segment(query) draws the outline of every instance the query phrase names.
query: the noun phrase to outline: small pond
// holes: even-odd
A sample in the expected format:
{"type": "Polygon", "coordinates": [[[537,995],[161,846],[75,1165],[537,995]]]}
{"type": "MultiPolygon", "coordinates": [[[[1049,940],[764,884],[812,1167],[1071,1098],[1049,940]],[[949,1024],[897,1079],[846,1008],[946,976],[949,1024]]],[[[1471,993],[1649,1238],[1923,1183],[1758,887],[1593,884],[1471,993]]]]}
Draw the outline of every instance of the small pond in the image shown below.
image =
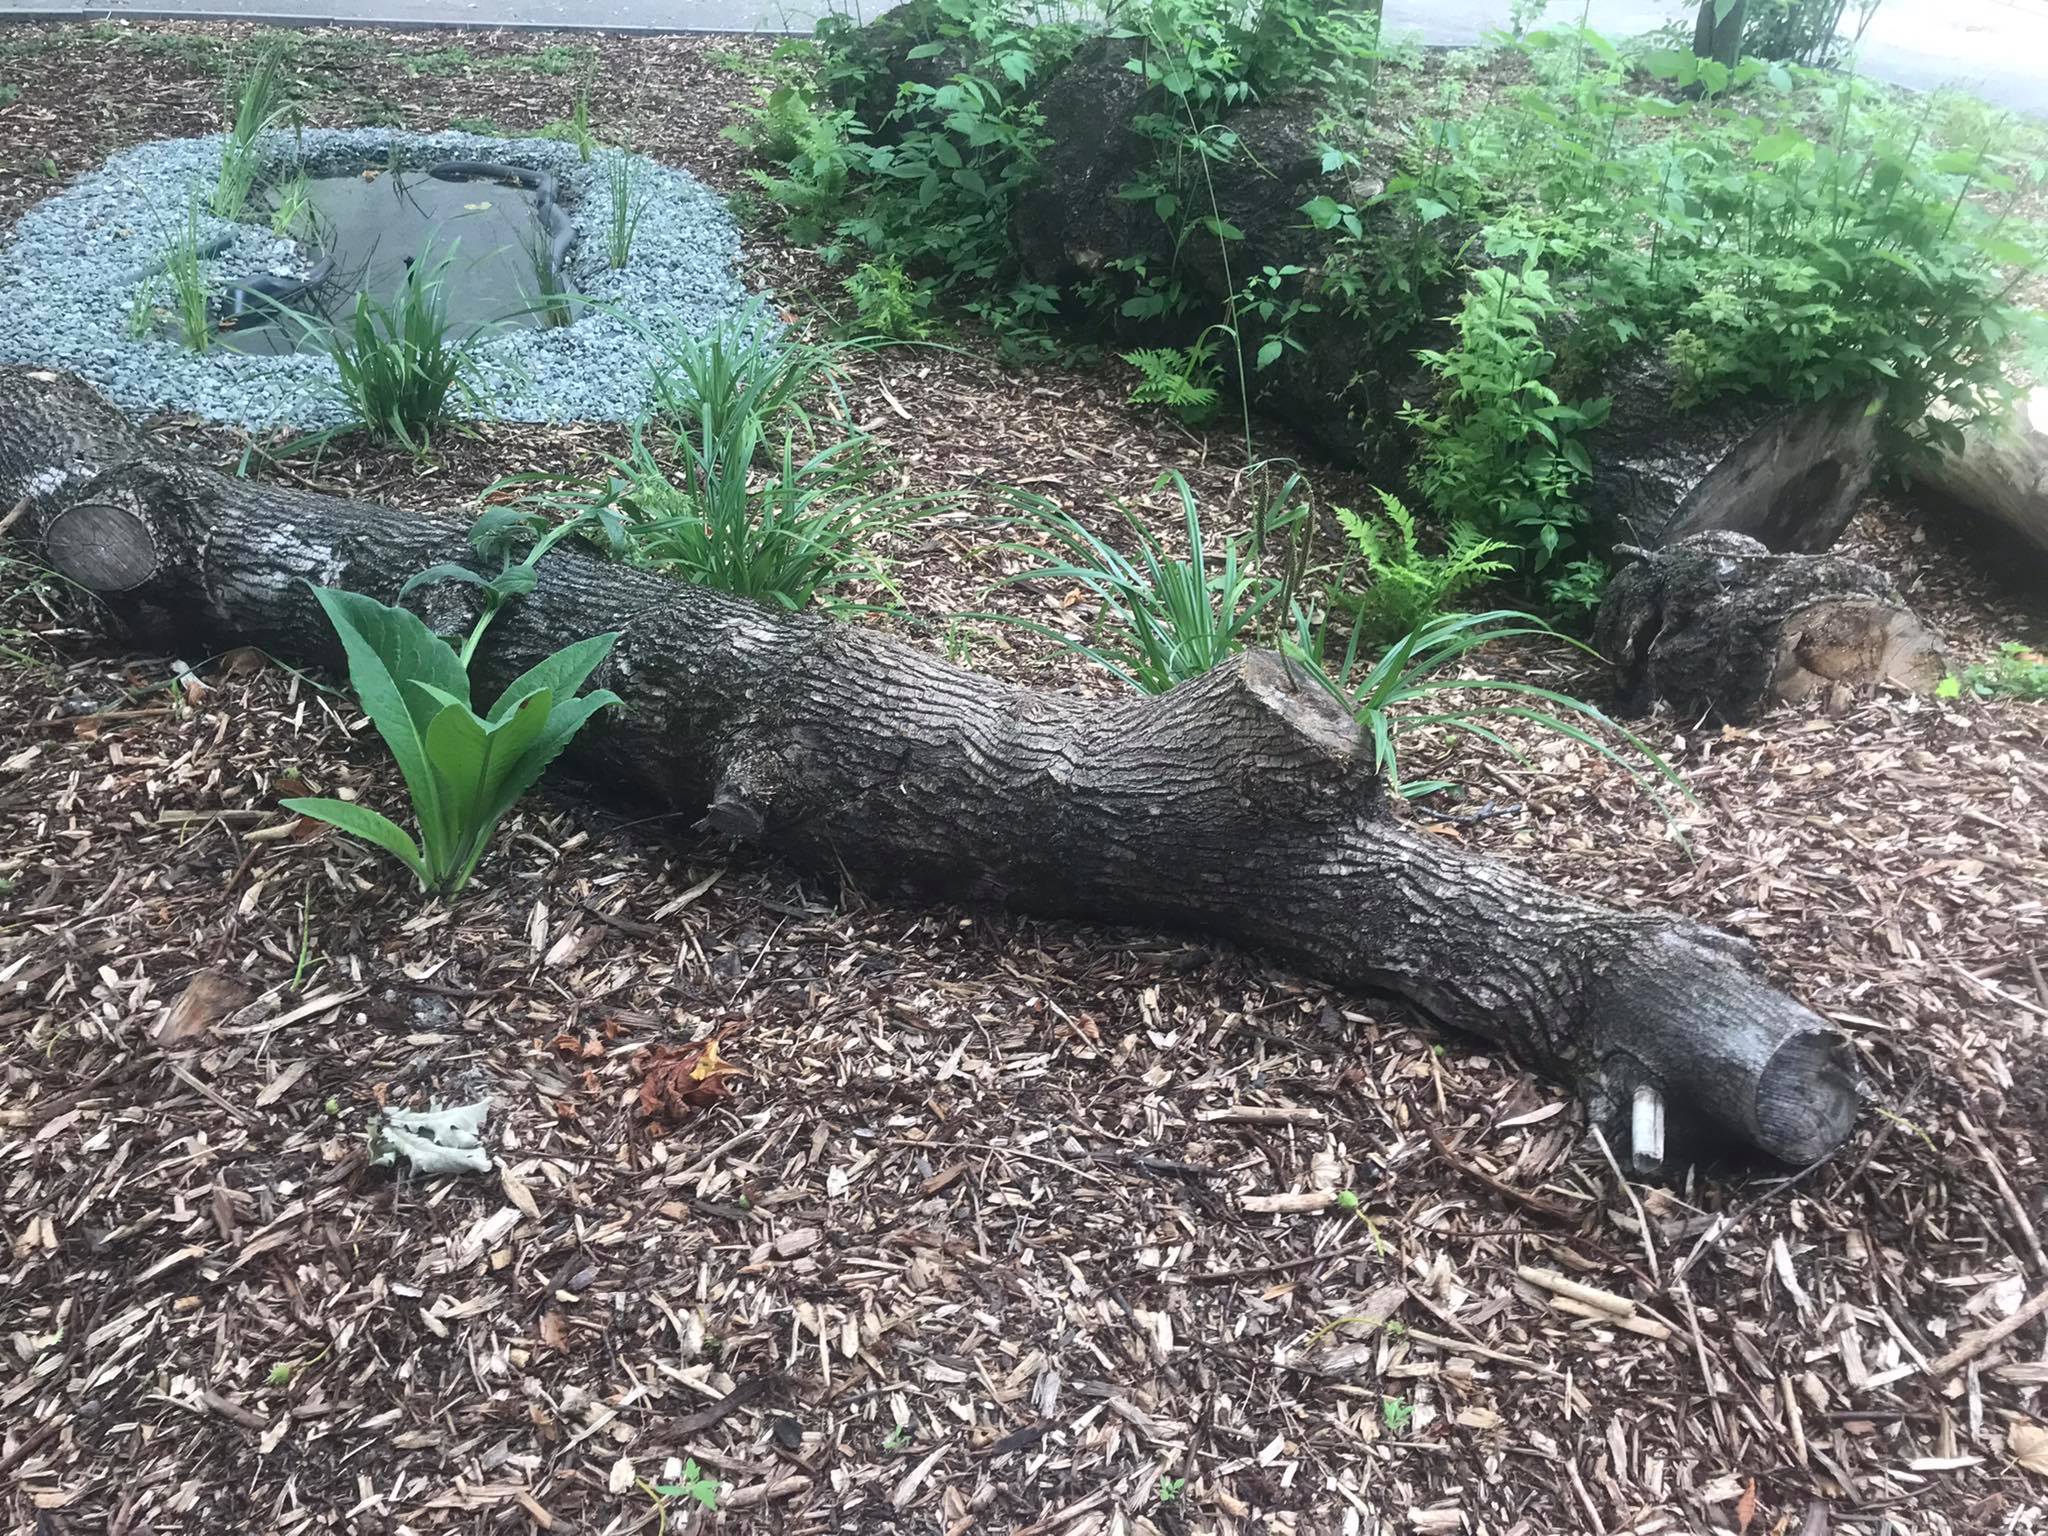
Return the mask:
{"type": "Polygon", "coordinates": [[[299,242],[314,262],[309,271],[288,275],[252,274],[232,288],[221,324],[221,342],[239,352],[272,354],[324,348],[322,328],[279,313],[280,305],[310,320],[345,327],[352,321],[359,292],[393,306],[415,261],[441,269],[442,299],[454,338],[484,330],[535,329],[570,318],[559,272],[569,237],[551,173],[473,162],[446,162],[423,169],[371,167],[355,173],[303,177],[268,188],[260,215],[299,242]]]}

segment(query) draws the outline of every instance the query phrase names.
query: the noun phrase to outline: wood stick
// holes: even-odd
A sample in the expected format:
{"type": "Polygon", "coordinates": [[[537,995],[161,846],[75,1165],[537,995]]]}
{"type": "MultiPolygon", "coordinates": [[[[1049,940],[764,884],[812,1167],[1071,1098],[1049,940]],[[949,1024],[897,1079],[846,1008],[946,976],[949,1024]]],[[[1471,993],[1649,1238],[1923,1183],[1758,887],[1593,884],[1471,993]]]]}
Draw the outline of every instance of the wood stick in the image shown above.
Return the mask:
{"type": "Polygon", "coordinates": [[[1995,1151],[1966,1115],[1958,1114],[1957,1121],[1984,1163],[2002,1200],[2019,1233],[2023,1237],[2037,1273],[2048,1276],[2048,1255],[2044,1255],[2042,1243],[2026,1209],[2010,1182],[1995,1151]]]}
{"type": "Polygon", "coordinates": [[[2048,1310],[2048,1289],[2044,1289],[2031,1298],[2009,1317],[1979,1333],[1967,1336],[1964,1341],[1927,1367],[1927,1375],[1937,1378],[1948,1375],[1959,1366],[1980,1355],[2020,1330],[2028,1323],[2048,1310]]]}

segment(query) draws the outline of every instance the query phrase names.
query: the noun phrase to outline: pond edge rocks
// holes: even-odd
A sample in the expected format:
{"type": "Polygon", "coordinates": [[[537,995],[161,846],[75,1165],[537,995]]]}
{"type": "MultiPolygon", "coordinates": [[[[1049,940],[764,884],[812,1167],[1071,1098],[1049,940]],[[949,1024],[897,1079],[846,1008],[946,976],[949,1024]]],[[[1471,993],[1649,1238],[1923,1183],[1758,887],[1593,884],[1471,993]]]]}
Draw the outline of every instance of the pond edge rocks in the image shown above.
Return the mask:
{"type": "MultiPolygon", "coordinates": [[[[163,255],[169,234],[197,205],[204,274],[217,297],[254,276],[304,274],[312,253],[261,223],[218,219],[207,210],[225,139],[213,137],[152,142],[120,153],[25,213],[0,250],[0,362],[62,367],[89,379],[126,411],[182,411],[254,429],[331,427],[345,422],[333,361],[321,353],[245,354],[218,347],[194,353],[167,336],[132,336],[129,316],[163,255]]],[[[633,173],[644,208],[626,268],[609,268],[605,232],[609,206],[607,149],[585,163],[574,145],[548,140],[358,128],[266,133],[261,184],[291,176],[391,166],[420,172],[444,162],[485,162],[553,177],[569,239],[561,275],[583,300],[575,325],[489,335],[477,348],[483,415],[518,421],[630,420],[646,411],[663,339],[677,332],[703,336],[746,307],[739,231],[719,195],[686,172],[636,156],[633,173]]]]}

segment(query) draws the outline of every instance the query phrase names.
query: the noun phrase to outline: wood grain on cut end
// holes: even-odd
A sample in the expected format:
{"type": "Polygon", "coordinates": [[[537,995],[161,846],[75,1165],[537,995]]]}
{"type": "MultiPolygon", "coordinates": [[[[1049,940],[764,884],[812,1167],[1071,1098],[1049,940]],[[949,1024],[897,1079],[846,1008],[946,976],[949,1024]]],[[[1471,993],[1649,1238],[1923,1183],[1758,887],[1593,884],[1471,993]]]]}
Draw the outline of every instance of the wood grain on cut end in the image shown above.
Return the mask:
{"type": "Polygon", "coordinates": [[[1790,1035],[1771,1057],[1757,1080],[1755,1115],[1760,1132],[1785,1161],[1802,1164],[1824,1158],[1844,1141],[1852,1128],[1860,1102],[1856,1081],[1840,1037],[1830,1030],[1817,1028],[1790,1035]]]}
{"type": "Polygon", "coordinates": [[[48,522],[44,537],[46,556],[55,570],[86,589],[100,593],[127,592],[146,584],[155,573],[159,563],[155,540],[145,520],[126,508],[103,502],[81,502],[65,508],[48,522]]]}

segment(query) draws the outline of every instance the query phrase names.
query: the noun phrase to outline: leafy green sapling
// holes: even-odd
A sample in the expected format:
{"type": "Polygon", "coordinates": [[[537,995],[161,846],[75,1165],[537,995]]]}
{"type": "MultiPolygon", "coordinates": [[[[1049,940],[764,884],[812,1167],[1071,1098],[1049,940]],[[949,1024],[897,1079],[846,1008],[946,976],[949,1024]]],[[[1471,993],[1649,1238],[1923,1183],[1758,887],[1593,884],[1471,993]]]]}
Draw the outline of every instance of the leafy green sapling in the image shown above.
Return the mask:
{"type": "MultiPolygon", "coordinates": [[[[431,894],[455,893],[465,887],[503,818],[598,710],[622,701],[608,689],[576,696],[620,636],[614,631],[568,645],[514,679],[485,714],[472,708],[468,667],[483,634],[508,598],[532,589],[537,559],[571,530],[567,524],[543,534],[529,554],[488,579],[458,564],[436,566],[409,580],[400,597],[420,584],[455,579],[483,587],[484,608],[458,651],[409,610],[335,588],[312,589],[345,648],[353,690],[396,760],[409,792],[420,835],[418,842],[388,817],[354,802],[317,798],[286,799],[285,809],[337,827],[400,858],[431,894]]],[[[504,550],[507,518],[488,512],[471,535],[480,551],[504,550]]]]}

